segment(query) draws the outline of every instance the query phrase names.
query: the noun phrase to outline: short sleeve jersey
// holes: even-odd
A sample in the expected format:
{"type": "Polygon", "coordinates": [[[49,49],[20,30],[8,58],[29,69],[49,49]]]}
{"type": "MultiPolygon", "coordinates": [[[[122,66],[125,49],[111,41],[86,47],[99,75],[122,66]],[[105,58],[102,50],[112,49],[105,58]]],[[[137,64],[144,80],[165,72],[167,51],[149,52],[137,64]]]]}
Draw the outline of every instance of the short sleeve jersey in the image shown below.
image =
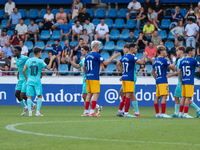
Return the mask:
{"type": "Polygon", "coordinates": [[[87,74],[86,79],[89,80],[99,80],[99,76],[100,64],[104,62],[105,61],[102,56],[98,53],[94,52],[90,52],[90,53],[86,55],[85,60],[84,64],[85,63],[86,64],[87,74]]]}
{"type": "Polygon", "coordinates": [[[23,55],[22,54],[19,58],[15,57],[16,64],[18,68],[19,74],[19,80],[25,80],[25,78],[23,72],[24,66],[26,62],[29,58],[29,57],[23,55]]]}
{"type": "Polygon", "coordinates": [[[27,60],[25,65],[27,68],[27,76],[28,78],[27,85],[40,85],[41,83],[41,74],[43,67],[45,70],[46,66],[47,66],[43,60],[36,57],[32,57],[34,58],[30,58],[28,61],[27,60]]]}
{"type": "MultiPolygon", "coordinates": [[[[182,60],[186,57],[183,57],[177,61],[177,73],[179,70],[179,68],[181,60],[182,60]]],[[[180,79],[178,75],[178,83],[180,83],[180,79]]]]}
{"type": "MultiPolygon", "coordinates": [[[[84,66],[85,58],[86,57],[82,58],[79,64],[82,68],[84,66]]],[[[86,76],[84,70],[83,73],[83,77],[85,80],[86,76]]]]}
{"type": "MultiPolygon", "coordinates": [[[[135,62],[134,75],[134,82],[138,81],[137,80],[137,64],[135,62]]],[[[132,55],[135,56],[135,54],[132,55]]]]}
{"type": "Polygon", "coordinates": [[[55,44],[52,44],[53,50],[52,55],[58,55],[58,52],[62,52],[62,47],[60,45],[56,46],[55,44]]]}
{"type": "Polygon", "coordinates": [[[122,77],[122,81],[135,81],[134,77],[135,65],[136,61],[138,60],[136,56],[135,58],[135,56],[130,54],[125,54],[127,55],[124,55],[120,61],[122,63],[124,70],[122,77]]]}
{"type": "Polygon", "coordinates": [[[157,57],[154,62],[153,67],[154,70],[155,68],[157,76],[156,79],[156,84],[159,84],[168,83],[166,75],[167,73],[167,69],[170,64],[170,62],[166,59],[162,57],[157,57]]]}
{"type": "Polygon", "coordinates": [[[68,46],[64,46],[63,50],[65,58],[66,56],[67,58],[70,52],[70,45],[68,46]]]}
{"type": "Polygon", "coordinates": [[[182,73],[182,85],[189,84],[193,85],[194,83],[194,77],[195,71],[195,67],[199,67],[200,65],[200,64],[196,59],[189,57],[185,58],[180,61],[179,69],[181,69],[182,73]]]}

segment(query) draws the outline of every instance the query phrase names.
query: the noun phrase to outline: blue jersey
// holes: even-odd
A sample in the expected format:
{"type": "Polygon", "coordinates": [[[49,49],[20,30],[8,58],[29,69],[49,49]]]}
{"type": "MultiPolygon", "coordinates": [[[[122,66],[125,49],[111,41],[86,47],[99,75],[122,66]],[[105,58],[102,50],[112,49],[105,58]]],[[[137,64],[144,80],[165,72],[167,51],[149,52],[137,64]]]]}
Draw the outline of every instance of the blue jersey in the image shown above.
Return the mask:
{"type": "Polygon", "coordinates": [[[167,73],[167,69],[170,64],[170,62],[166,59],[162,57],[157,57],[154,62],[153,67],[154,70],[155,68],[157,76],[156,79],[156,84],[168,83],[166,75],[167,73]]]}
{"type": "MultiPolygon", "coordinates": [[[[82,68],[84,66],[85,58],[86,57],[82,58],[79,64],[82,68]]],[[[83,70],[83,78],[86,79],[85,72],[83,70]]]]}
{"type": "Polygon", "coordinates": [[[94,52],[90,52],[90,53],[86,55],[85,60],[84,64],[85,63],[86,64],[87,74],[86,79],[89,80],[99,80],[99,76],[100,64],[104,62],[105,61],[102,56],[98,53],[94,52]]]}
{"type": "Polygon", "coordinates": [[[122,77],[122,80],[125,81],[136,81],[134,80],[135,64],[137,60],[138,60],[136,56],[135,58],[135,56],[130,54],[127,54],[123,56],[120,61],[122,63],[124,70],[122,77]]]}
{"type": "Polygon", "coordinates": [[[19,80],[25,80],[24,74],[23,73],[23,69],[26,62],[29,58],[29,57],[23,55],[22,54],[19,58],[15,57],[16,64],[18,68],[19,74],[19,80]]]}
{"type": "MultiPolygon", "coordinates": [[[[186,57],[183,57],[177,61],[177,73],[179,71],[179,67],[181,60],[182,60],[186,57]]],[[[180,84],[180,79],[178,75],[178,84],[180,84]]]]}
{"type": "Polygon", "coordinates": [[[43,68],[46,68],[47,65],[45,64],[43,60],[36,57],[34,57],[30,59],[26,62],[25,66],[26,64],[27,70],[27,79],[28,77],[27,85],[40,85],[41,83],[41,73],[43,68]]]}
{"type": "Polygon", "coordinates": [[[189,84],[193,85],[194,83],[194,79],[195,67],[199,67],[200,66],[199,62],[195,59],[191,57],[187,57],[187,58],[182,59],[179,66],[179,70],[180,68],[182,72],[182,85],[189,84]]]}
{"type": "Polygon", "coordinates": [[[53,49],[52,54],[53,55],[58,55],[58,52],[62,52],[62,48],[60,45],[56,46],[55,44],[52,44],[53,49]]]}
{"type": "MultiPolygon", "coordinates": [[[[137,64],[135,62],[134,75],[134,82],[138,81],[137,80],[137,64]]],[[[133,54],[134,56],[136,55],[134,54],[133,54]]]]}

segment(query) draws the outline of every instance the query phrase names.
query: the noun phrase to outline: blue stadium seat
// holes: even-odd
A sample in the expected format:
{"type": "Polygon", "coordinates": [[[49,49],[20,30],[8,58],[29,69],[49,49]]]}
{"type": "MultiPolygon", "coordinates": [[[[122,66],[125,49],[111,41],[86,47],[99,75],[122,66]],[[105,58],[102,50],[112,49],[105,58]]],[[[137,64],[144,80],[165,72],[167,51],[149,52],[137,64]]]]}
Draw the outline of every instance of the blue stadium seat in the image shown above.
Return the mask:
{"type": "Polygon", "coordinates": [[[27,10],[25,9],[19,9],[18,12],[21,13],[21,17],[24,18],[28,17],[27,16],[27,10]]]}
{"type": "Polygon", "coordinates": [[[119,15],[118,18],[126,18],[126,13],[130,12],[127,10],[129,9],[120,9],[119,15]]]}
{"type": "Polygon", "coordinates": [[[142,30],[134,30],[134,37],[138,38],[139,36],[139,32],[142,30]]]}
{"type": "Polygon", "coordinates": [[[48,57],[48,53],[42,53],[41,55],[41,59],[46,60],[44,59],[48,57]]]}
{"type": "Polygon", "coordinates": [[[33,50],[33,42],[31,41],[27,41],[23,43],[25,44],[23,45],[27,46],[27,47],[29,51],[33,50]]]}
{"type": "Polygon", "coordinates": [[[94,18],[95,14],[94,9],[88,9],[85,11],[89,13],[91,18],[94,18]]]}
{"type": "Polygon", "coordinates": [[[104,59],[106,61],[110,59],[110,56],[108,52],[102,52],[101,55],[104,59]]]}
{"type": "Polygon", "coordinates": [[[108,26],[108,28],[112,28],[113,26],[113,20],[111,19],[105,19],[105,24],[109,25],[108,26]]]}
{"type": "Polygon", "coordinates": [[[145,65],[146,69],[148,75],[151,75],[152,69],[152,65],[145,65]]]}
{"type": "Polygon", "coordinates": [[[169,27],[171,23],[170,19],[163,19],[161,22],[161,24],[160,28],[163,29],[169,29],[169,27]]]}
{"type": "MultiPolygon", "coordinates": [[[[72,71],[74,72],[68,73],[71,74],[77,75],[81,72],[74,71],[73,70],[74,66],[72,65],[71,64],[70,71],[72,71]]],[[[78,71],[81,71],[79,67],[78,71]]]]}
{"type": "Polygon", "coordinates": [[[115,47],[114,41],[107,41],[105,44],[105,46],[103,50],[106,51],[112,51],[116,48],[115,47]]]}
{"type": "Polygon", "coordinates": [[[141,65],[136,65],[136,69],[139,70],[140,66],[141,65]]]}
{"type": "Polygon", "coordinates": [[[61,75],[66,75],[68,70],[68,65],[66,64],[60,64],[59,69],[58,67],[58,71],[59,71],[61,75]],[[65,72],[62,72],[63,71],[65,72]]]}
{"type": "Polygon", "coordinates": [[[40,47],[38,48],[44,49],[45,46],[43,41],[38,41],[35,43],[35,47],[40,47]]]}
{"type": "Polygon", "coordinates": [[[11,36],[12,35],[14,34],[14,30],[8,30],[7,33],[7,34],[10,38],[11,36]]]}
{"type": "Polygon", "coordinates": [[[137,53],[136,56],[138,59],[142,59],[143,57],[143,53],[137,53]]]}
{"type": "MultiPolygon", "coordinates": [[[[122,56],[121,54],[116,58],[119,62],[121,60],[122,56]]],[[[113,60],[112,62],[114,63],[117,62],[113,60]]],[[[112,53],[112,57],[114,54],[115,53],[112,53]]]]}
{"type": "Polygon", "coordinates": [[[28,18],[33,18],[34,19],[38,18],[38,10],[36,9],[32,9],[29,11],[29,15],[28,18]]]}
{"type": "Polygon", "coordinates": [[[46,13],[46,9],[41,9],[39,18],[44,18],[44,16],[46,13]]]}
{"type": "Polygon", "coordinates": [[[6,12],[2,9],[0,9],[0,19],[2,19],[5,13],[6,12]]]}
{"type": "Polygon", "coordinates": [[[78,45],[78,41],[71,41],[70,44],[70,46],[74,46],[78,45]]]}
{"type": "Polygon", "coordinates": [[[3,28],[6,28],[6,26],[8,22],[8,20],[2,20],[1,25],[3,28]]]}
{"type": "Polygon", "coordinates": [[[93,19],[92,22],[93,23],[95,27],[99,24],[100,24],[100,19],[93,19]]]}
{"type": "Polygon", "coordinates": [[[41,33],[41,35],[39,39],[42,40],[48,40],[50,37],[50,31],[48,30],[42,30],[41,33]]]}
{"type": "Polygon", "coordinates": [[[165,42],[165,44],[166,48],[167,47],[170,52],[171,50],[171,48],[174,47],[174,43],[172,41],[169,41],[165,42]]]}
{"type": "Polygon", "coordinates": [[[159,36],[163,39],[161,40],[165,40],[167,37],[167,32],[165,30],[162,30],[158,31],[158,36],[159,36]]]}
{"type": "Polygon", "coordinates": [[[94,17],[99,18],[105,18],[106,14],[106,13],[105,9],[97,9],[96,16],[94,17]]]}
{"type": "Polygon", "coordinates": [[[60,12],[59,9],[52,9],[52,15],[53,13],[55,19],[56,15],[56,14],[60,12]]]}
{"type": "MultiPolygon", "coordinates": [[[[174,9],[169,8],[167,9],[166,10],[166,11],[170,10],[172,15],[173,11],[174,13],[174,9]]],[[[171,16],[166,16],[165,14],[164,18],[168,18],[171,19],[173,17],[171,16]]]]}
{"type": "Polygon", "coordinates": [[[118,14],[118,13],[117,9],[109,9],[108,13],[107,18],[116,18],[118,14]]]}
{"type": "Polygon", "coordinates": [[[122,34],[120,38],[121,40],[125,40],[130,36],[129,32],[130,34],[130,30],[124,30],[123,29],[122,34]]]}
{"type": "Polygon", "coordinates": [[[59,39],[60,35],[61,35],[60,30],[54,30],[52,34],[52,37],[49,39],[54,40],[59,39]]]}
{"type": "Polygon", "coordinates": [[[175,36],[171,33],[173,32],[169,31],[169,34],[167,39],[170,40],[174,40],[175,38],[175,36]]]}
{"type": "Polygon", "coordinates": [[[100,46],[100,50],[104,49],[103,48],[103,43],[104,42],[100,41],[101,42],[100,46]]]}
{"type": "Polygon", "coordinates": [[[124,20],[125,19],[117,19],[115,20],[115,24],[114,28],[120,29],[124,28],[124,23],[125,25],[124,20]]]}
{"type": "Polygon", "coordinates": [[[75,23],[75,20],[73,19],[72,18],[69,22],[71,25],[72,27],[75,23]]]}
{"type": "Polygon", "coordinates": [[[67,15],[71,13],[71,9],[64,9],[64,11],[67,15]]]}
{"type": "Polygon", "coordinates": [[[128,19],[130,20],[127,20],[125,28],[130,29],[131,29],[135,28],[136,24],[136,22],[132,19],[128,19]]]}
{"type": "Polygon", "coordinates": [[[180,14],[181,12],[184,18],[187,13],[187,10],[185,8],[181,8],[181,9],[179,10],[180,14]]]}
{"type": "Polygon", "coordinates": [[[116,65],[112,64],[111,64],[107,66],[107,70],[106,70],[108,75],[112,75],[113,71],[116,69],[116,65]]]}
{"type": "Polygon", "coordinates": [[[120,34],[119,30],[111,30],[110,34],[110,38],[109,36],[110,40],[115,40],[119,39],[120,35],[120,34]]]}
{"type": "MultiPolygon", "coordinates": [[[[46,51],[52,51],[54,49],[51,47],[47,47],[43,50],[46,51]]],[[[49,41],[45,44],[47,45],[51,44],[55,44],[55,41],[49,41]]]]}
{"type": "Polygon", "coordinates": [[[118,41],[117,44],[115,51],[123,51],[123,46],[127,43],[124,41],[118,41]]]}
{"type": "Polygon", "coordinates": [[[30,58],[34,57],[34,53],[30,53],[29,56],[30,58]]]}
{"type": "Polygon", "coordinates": [[[60,44],[62,48],[63,49],[65,45],[65,41],[60,41],[60,44]]]}
{"type": "Polygon", "coordinates": [[[30,19],[26,19],[24,22],[24,24],[28,26],[28,25],[32,24],[30,22],[30,19]]]}

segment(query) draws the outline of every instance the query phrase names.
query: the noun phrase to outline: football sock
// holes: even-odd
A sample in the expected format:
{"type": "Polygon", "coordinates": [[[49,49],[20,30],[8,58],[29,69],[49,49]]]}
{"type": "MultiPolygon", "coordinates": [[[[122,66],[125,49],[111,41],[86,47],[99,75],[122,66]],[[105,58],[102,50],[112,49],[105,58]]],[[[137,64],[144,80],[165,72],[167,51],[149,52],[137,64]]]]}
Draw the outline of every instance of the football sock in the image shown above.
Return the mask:
{"type": "Polygon", "coordinates": [[[23,107],[24,109],[26,106],[25,101],[23,100],[21,101],[20,102],[20,103],[23,107]]]}
{"type": "Polygon", "coordinates": [[[138,103],[138,101],[132,101],[132,104],[135,111],[135,114],[139,114],[138,103]]]}
{"type": "Polygon", "coordinates": [[[161,108],[162,114],[165,114],[166,110],[166,103],[161,103],[161,108]]]}
{"type": "Polygon", "coordinates": [[[90,103],[91,102],[86,101],[85,104],[85,110],[88,110],[90,103]]]}
{"type": "Polygon", "coordinates": [[[42,105],[42,98],[38,98],[37,101],[37,111],[40,111],[40,109],[42,105]]]}
{"type": "Polygon", "coordinates": [[[179,109],[179,113],[181,113],[182,115],[183,109],[183,105],[180,105],[179,109]]]}
{"type": "Polygon", "coordinates": [[[175,104],[175,114],[178,114],[179,110],[180,104],[175,104]]]}
{"type": "Polygon", "coordinates": [[[184,111],[184,115],[188,114],[189,107],[187,106],[185,106],[184,111]]]}
{"type": "Polygon", "coordinates": [[[130,105],[130,98],[127,98],[126,96],[125,101],[125,112],[128,113],[130,105]]]}
{"type": "Polygon", "coordinates": [[[196,108],[194,109],[198,111],[199,107],[193,102],[192,101],[191,106],[194,108],[196,108]]]}
{"type": "Polygon", "coordinates": [[[29,112],[31,111],[31,106],[32,100],[31,99],[27,99],[27,103],[29,112]]]}
{"type": "Polygon", "coordinates": [[[125,98],[127,97],[123,96],[119,106],[119,110],[123,111],[122,110],[124,106],[125,100],[125,98]]]}
{"type": "Polygon", "coordinates": [[[158,103],[154,103],[155,110],[156,114],[159,114],[159,104],[158,103]]]}
{"type": "Polygon", "coordinates": [[[98,101],[92,101],[92,104],[91,109],[93,109],[94,110],[96,106],[97,102],[98,101]]]}

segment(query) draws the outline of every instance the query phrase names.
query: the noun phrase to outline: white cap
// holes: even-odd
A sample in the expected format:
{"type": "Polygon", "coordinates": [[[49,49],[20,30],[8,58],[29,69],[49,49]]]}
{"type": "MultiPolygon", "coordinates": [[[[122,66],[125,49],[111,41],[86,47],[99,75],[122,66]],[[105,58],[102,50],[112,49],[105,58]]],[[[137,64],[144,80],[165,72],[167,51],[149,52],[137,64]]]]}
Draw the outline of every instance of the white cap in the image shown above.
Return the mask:
{"type": "Polygon", "coordinates": [[[200,2],[198,2],[198,5],[200,5],[200,2]]]}

